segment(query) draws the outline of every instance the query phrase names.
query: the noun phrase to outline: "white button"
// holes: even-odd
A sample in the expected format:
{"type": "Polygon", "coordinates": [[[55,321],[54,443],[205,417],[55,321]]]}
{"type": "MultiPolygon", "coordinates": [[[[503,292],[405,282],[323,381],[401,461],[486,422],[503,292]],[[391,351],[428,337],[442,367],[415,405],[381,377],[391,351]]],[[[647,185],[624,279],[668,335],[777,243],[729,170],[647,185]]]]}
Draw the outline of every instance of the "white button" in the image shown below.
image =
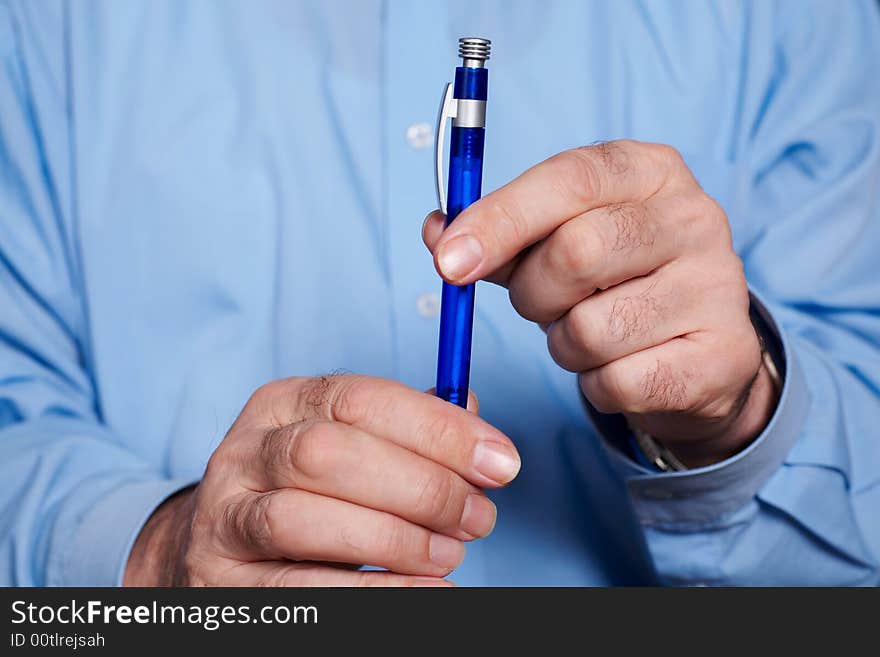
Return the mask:
{"type": "Polygon", "coordinates": [[[423,317],[428,318],[433,318],[439,315],[440,307],[440,299],[436,293],[431,292],[422,294],[417,298],[416,305],[418,313],[423,317]]]}
{"type": "Polygon", "coordinates": [[[411,125],[407,128],[406,135],[407,141],[412,148],[417,149],[423,149],[429,146],[433,143],[433,128],[428,123],[420,122],[411,125]]]}

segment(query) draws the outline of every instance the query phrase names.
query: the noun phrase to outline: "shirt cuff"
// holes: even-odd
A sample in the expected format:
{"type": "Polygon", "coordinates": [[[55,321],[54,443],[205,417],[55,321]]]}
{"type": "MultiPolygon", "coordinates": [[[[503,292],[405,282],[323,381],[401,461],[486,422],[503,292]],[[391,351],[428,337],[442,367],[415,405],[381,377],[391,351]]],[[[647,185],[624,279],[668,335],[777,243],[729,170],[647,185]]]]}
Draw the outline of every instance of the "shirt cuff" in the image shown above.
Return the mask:
{"type": "Polygon", "coordinates": [[[51,583],[57,586],[121,586],[129,555],[137,536],[153,512],[166,500],[174,494],[197,482],[192,480],[155,480],[124,484],[105,496],[83,516],[80,524],[72,538],[65,563],[51,583]]]}
{"type": "Polygon", "coordinates": [[[612,465],[627,486],[637,517],[643,525],[685,529],[691,526],[706,527],[741,508],[754,498],[763,485],[782,464],[799,435],[810,404],[810,395],[802,367],[786,336],[775,323],[758,297],[753,294],[752,298],[763,318],[777,334],[785,361],[785,377],[779,402],[773,416],[762,434],[745,449],[727,460],[703,468],[665,473],[657,473],[637,463],[621,451],[600,427],[600,434],[612,465]]]}

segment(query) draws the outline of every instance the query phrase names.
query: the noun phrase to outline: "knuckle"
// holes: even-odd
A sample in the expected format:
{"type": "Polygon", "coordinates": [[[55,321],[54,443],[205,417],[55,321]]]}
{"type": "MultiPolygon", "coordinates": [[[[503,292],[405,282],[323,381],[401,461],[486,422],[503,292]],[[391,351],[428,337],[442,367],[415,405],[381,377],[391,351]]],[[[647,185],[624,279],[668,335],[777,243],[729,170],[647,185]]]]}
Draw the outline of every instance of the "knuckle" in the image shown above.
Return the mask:
{"type": "Polygon", "coordinates": [[[260,495],[250,495],[228,502],[223,511],[222,525],[227,533],[233,538],[233,542],[242,545],[256,544],[262,546],[266,546],[272,544],[274,518],[270,518],[270,512],[274,514],[272,499],[276,496],[269,493],[260,495]]]}
{"type": "Polygon", "coordinates": [[[452,472],[446,470],[425,475],[420,485],[416,502],[417,513],[422,516],[433,520],[436,525],[451,526],[460,518],[464,502],[464,495],[460,495],[452,472]]]}
{"type": "Polygon", "coordinates": [[[376,540],[387,563],[399,563],[410,560],[412,551],[412,541],[406,524],[395,519],[390,519],[383,523],[377,523],[378,536],[376,540]]]}
{"type": "Polygon", "coordinates": [[[680,151],[676,148],[669,144],[663,143],[646,144],[661,160],[676,166],[684,163],[684,161],[680,151]]]}
{"type": "Polygon", "coordinates": [[[282,426],[288,422],[279,411],[279,405],[278,400],[282,398],[298,379],[283,379],[266,383],[257,388],[251,395],[245,405],[241,415],[242,418],[251,417],[259,422],[268,419],[270,424],[277,427],[282,426]]]}
{"type": "Polygon", "coordinates": [[[621,175],[628,172],[631,168],[630,151],[639,143],[631,140],[614,140],[600,143],[595,146],[595,150],[598,154],[605,169],[615,175],[621,175]]]}
{"type": "Polygon", "coordinates": [[[547,344],[549,352],[553,360],[561,367],[569,371],[573,371],[571,365],[569,354],[569,346],[572,342],[569,325],[570,319],[568,315],[551,325],[547,333],[547,344]]]}
{"type": "Polygon", "coordinates": [[[726,214],[719,204],[707,194],[700,192],[690,203],[690,208],[688,228],[699,241],[704,244],[722,244],[732,246],[732,237],[726,214]]]}
{"type": "Polygon", "coordinates": [[[581,147],[565,151],[555,156],[560,164],[559,170],[558,183],[561,193],[571,196],[578,201],[585,204],[599,196],[601,192],[601,177],[598,170],[599,165],[604,162],[603,152],[605,154],[607,143],[598,145],[581,147]]]}
{"type": "Polygon", "coordinates": [[[613,229],[614,236],[610,246],[611,250],[618,252],[629,251],[642,247],[652,247],[656,241],[657,233],[657,226],[650,220],[647,209],[643,204],[621,203],[609,206],[608,212],[613,229]]]}
{"type": "Polygon", "coordinates": [[[584,394],[597,411],[605,414],[620,413],[624,408],[620,401],[617,382],[612,372],[611,365],[586,372],[580,375],[580,385],[584,394]]]}
{"type": "Polygon", "coordinates": [[[324,375],[309,378],[304,381],[299,392],[305,414],[305,419],[323,417],[330,418],[334,417],[334,406],[335,398],[338,394],[339,382],[336,380],[345,375],[331,373],[324,375]]]}
{"type": "Polygon", "coordinates": [[[607,330],[610,337],[619,342],[629,342],[649,335],[656,322],[662,318],[662,313],[659,302],[656,297],[648,290],[640,294],[632,296],[625,296],[615,299],[609,312],[607,330]]]}
{"type": "Polygon", "coordinates": [[[645,406],[644,410],[667,412],[678,412],[688,410],[688,395],[687,385],[681,376],[676,376],[671,366],[663,361],[657,360],[652,366],[646,369],[641,378],[640,389],[642,399],[645,406]]]}
{"type": "Polygon", "coordinates": [[[438,453],[437,446],[442,445],[456,461],[463,464],[471,444],[471,440],[468,435],[459,424],[459,418],[453,413],[453,409],[443,409],[424,418],[424,430],[419,432],[417,453],[430,456],[438,453]]]}
{"type": "Polygon", "coordinates": [[[299,473],[308,478],[315,479],[320,477],[326,473],[332,468],[333,452],[335,444],[336,428],[334,422],[315,420],[307,423],[298,431],[295,437],[288,439],[278,452],[283,455],[283,467],[290,468],[291,466],[299,473]]]}
{"type": "MultiPolygon", "coordinates": [[[[499,235],[503,235],[505,241],[519,245],[525,245],[529,240],[529,229],[528,220],[513,198],[506,198],[502,199],[492,198],[490,210],[494,216],[498,217],[499,222],[498,229],[489,232],[483,231],[479,241],[486,243],[497,241],[499,235]]],[[[475,229],[480,230],[479,225],[475,229]]]]}
{"type": "Polygon", "coordinates": [[[543,265],[552,279],[584,281],[602,264],[606,250],[606,242],[604,236],[587,221],[582,222],[569,222],[557,230],[557,234],[552,237],[545,252],[545,256],[543,265]]]}
{"type": "Polygon", "coordinates": [[[259,448],[260,461],[268,474],[273,475],[289,470],[290,460],[289,448],[292,441],[292,430],[289,425],[285,427],[275,427],[265,432],[262,437],[259,448]]]}
{"type": "MultiPolygon", "coordinates": [[[[560,323],[560,338],[564,344],[560,346],[559,355],[564,358],[565,351],[589,352],[598,339],[599,333],[590,304],[582,303],[571,309],[567,315],[560,323]]],[[[559,363],[564,367],[568,365],[575,369],[573,362],[559,363]]]]}
{"type": "Polygon", "coordinates": [[[210,457],[206,466],[202,481],[207,482],[222,481],[227,478],[227,474],[230,470],[230,464],[236,457],[232,455],[239,450],[232,448],[230,444],[225,445],[221,442],[221,446],[216,449],[210,457]]]}
{"type": "Polygon", "coordinates": [[[247,406],[256,405],[261,407],[276,397],[280,385],[280,381],[272,381],[259,386],[251,395],[248,401],[247,406]]]}

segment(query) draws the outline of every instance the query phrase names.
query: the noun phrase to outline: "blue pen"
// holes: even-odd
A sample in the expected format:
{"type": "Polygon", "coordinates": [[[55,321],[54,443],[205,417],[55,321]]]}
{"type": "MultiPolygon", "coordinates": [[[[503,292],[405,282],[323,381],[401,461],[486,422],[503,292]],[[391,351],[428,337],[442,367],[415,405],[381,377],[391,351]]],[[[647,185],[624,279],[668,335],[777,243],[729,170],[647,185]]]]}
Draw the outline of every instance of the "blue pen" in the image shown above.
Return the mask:
{"type": "MultiPolygon", "coordinates": [[[[446,225],[452,222],[461,211],[480,198],[484,144],[488,73],[485,64],[490,52],[490,40],[478,38],[461,38],[459,42],[459,55],[463,61],[456,69],[454,84],[447,84],[440,109],[436,134],[435,151],[437,192],[440,208],[446,215],[446,225]],[[442,165],[446,123],[452,118],[448,175],[448,195],[444,194],[442,165]]],[[[471,352],[475,285],[457,286],[444,282],[442,290],[440,329],[436,392],[439,397],[463,407],[467,406],[471,352]]]]}

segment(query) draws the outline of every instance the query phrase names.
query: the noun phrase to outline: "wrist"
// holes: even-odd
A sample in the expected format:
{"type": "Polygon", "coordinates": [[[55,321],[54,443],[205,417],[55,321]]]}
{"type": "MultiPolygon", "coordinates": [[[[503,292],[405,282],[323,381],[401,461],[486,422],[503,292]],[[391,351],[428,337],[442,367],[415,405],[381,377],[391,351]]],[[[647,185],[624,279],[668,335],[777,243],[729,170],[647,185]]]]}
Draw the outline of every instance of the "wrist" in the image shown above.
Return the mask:
{"type": "Polygon", "coordinates": [[[185,549],[195,500],[195,488],[191,487],[177,493],[166,500],[155,510],[139,533],[130,553],[123,580],[123,586],[159,587],[179,585],[182,581],[181,555],[185,549]]]}

